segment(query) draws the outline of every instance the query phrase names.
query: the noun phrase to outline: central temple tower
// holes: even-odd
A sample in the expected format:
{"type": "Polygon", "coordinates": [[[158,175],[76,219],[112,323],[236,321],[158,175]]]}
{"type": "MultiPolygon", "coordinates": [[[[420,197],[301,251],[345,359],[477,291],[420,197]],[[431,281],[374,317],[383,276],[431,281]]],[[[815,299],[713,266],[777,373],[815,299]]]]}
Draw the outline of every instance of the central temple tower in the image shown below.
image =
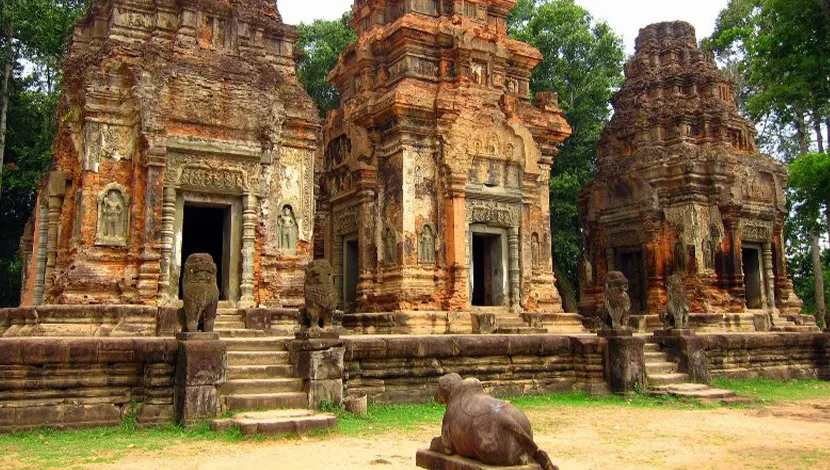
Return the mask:
{"type": "Polygon", "coordinates": [[[506,17],[516,0],[355,0],[352,23],[360,38],[344,52],[329,78],[341,94],[341,107],[329,114],[324,130],[324,152],[316,167],[319,188],[316,255],[331,261],[349,327],[367,331],[462,332],[470,328],[470,312],[492,313],[501,326],[523,320],[559,331],[581,328],[579,316],[563,314],[552,271],[548,180],[557,146],[571,134],[553,93],[537,93],[535,107],[530,100],[530,76],[542,55],[532,46],[507,38],[506,17]]]}

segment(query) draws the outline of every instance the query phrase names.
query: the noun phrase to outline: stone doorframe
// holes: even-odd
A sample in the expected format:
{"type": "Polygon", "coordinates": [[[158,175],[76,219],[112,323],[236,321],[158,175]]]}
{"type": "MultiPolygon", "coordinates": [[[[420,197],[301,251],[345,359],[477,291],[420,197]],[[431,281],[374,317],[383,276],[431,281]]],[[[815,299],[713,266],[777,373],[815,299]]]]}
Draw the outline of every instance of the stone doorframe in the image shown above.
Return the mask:
{"type": "MultiPolygon", "coordinates": [[[[511,228],[495,227],[485,224],[478,223],[469,225],[467,236],[467,252],[468,278],[468,305],[473,308],[474,273],[473,264],[473,237],[478,234],[494,235],[498,237],[501,247],[502,281],[502,285],[500,290],[506,298],[507,302],[497,305],[493,305],[493,307],[505,306],[518,313],[516,309],[519,306],[513,303],[513,297],[519,297],[513,294],[514,288],[509,275],[511,271],[511,261],[513,258],[509,241],[511,228]]],[[[517,287],[514,292],[519,292],[517,287]]],[[[516,256],[518,259],[518,251],[516,256]]],[[[518,243],[516,247],[518,249],[518,243]]]]}
{"type": "MultiPolygon", "coordinates": [[[[506,253],[507,257],[507,288],[505,292],[509,297],[509,308],[512,313],[521,313],[520,296],[521,289],[520,238],[521,203],[473,199],[468,195],[466,213],[467,228],[466,241],[466,265],[469,269],[472,265],[472,241],[473,233],[489,233],[504,234],[503,240],[507,245],[506,253]]],[[[472,308],[472,294],[470,278],[473,274],[471,269],[468,275],[468,307],[472,308]]]]}
{"type": "MultiPolygon", "coordinates": [[[[759,267],[761,279],[761,297],[762,309],[774,313],[777,311],[775,297],[775,276],[773,268],[773,259],[772,244],[768,242],[748,241],[741,240],[741,248],[755,249],[758,253],[759,259],[759,267]]],[[[746,288],[746,273],[743,272],[743,259],[736,265],[741,269],[741,274],[744,280],[744,288],[746,288]]],[[[749,300],[745,299],[745,305],[749,300]]],[[[742,258],[744,253],[741,253],[742,258]]]]}

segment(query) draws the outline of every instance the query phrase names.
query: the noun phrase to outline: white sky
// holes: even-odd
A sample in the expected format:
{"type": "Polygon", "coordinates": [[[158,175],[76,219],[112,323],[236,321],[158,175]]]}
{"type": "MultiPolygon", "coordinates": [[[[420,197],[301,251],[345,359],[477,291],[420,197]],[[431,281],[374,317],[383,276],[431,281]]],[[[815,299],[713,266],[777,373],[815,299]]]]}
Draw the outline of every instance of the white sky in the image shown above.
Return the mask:
{"type": "MultiPolygon", "coordinates": [[[[663,21],[684,20],[696,27],[698,40],[711,34],[718,14],[726,6],[727,0],[697,0],[691,1],[669,0],[576,0],[576,2],[588,9],[595,18],[607,21],[615,31],[623,37],[629,53],[633,53],[634,42],[640,28],[652,23],[663,21]]],[[[286,23],[293,24],[304,22],[310,22],[316,19],[334,19],[339,17],[352,6],[352,0],[278,0],[278,7],[286,23]]]]}

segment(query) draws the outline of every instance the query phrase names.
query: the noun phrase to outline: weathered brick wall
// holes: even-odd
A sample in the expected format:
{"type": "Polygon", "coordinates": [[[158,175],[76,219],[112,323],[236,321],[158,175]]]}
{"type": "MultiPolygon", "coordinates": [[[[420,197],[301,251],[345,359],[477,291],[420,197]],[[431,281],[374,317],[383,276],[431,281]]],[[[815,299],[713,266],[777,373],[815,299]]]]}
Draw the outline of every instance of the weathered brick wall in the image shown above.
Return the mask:
{"type": "Polygon", "coordinates": [[[119,424],[131,403],[141,404],[136,418],[141,425],[172,421],[174,417],[173,394],[178,343],[172,339],[126,339],[92,338],[74,339],[6,338],[0,340],[0,433],[46,426],[53,428],[76,428],[119,424]]]}
{"type": "Polygon", "coordinates": [[[662,339],[663,345],[680,364],[682,371],[689,372],[694,381],[705,381],[708,377],[794,379],[815,378],[830,379],[830,335],[818,333],[784,333],[774,334],[742,334],[702,335],[691,337],[662,339]]]}
{"type": "Polygon", "coordinates": [[[602,339],[545,335],[495,336],[452,336],[367,338],[353,337],[346,340],[344,387],[346,394],[366,393],[371,400],[382,403],[408,403],[429,401],[434,394],[438,378],[445,374],[454,372],[466,377],[478,377],[488,391],[501,396],[569,391],[576,388],[594,393],[607,392],[604,374],[606,340],[602,339]]]}

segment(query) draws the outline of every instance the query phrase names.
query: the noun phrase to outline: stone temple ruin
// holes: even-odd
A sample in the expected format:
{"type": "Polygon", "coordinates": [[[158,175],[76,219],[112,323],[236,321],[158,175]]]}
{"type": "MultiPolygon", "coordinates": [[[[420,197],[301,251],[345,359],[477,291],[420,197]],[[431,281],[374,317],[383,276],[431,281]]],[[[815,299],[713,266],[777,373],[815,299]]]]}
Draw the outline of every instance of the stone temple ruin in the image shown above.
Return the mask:
{"type": "Polygon", "coordinates": [[[299,306],[302,301],[303,266],[310,260],[313,222],[313,166],[319,123],[314,105],[297,80],[295,69],[295,29],[282,23],[273,1],[147,1],[101,0],[75,28],[65,71],[66,89],[60,105],[61,124],[55,146],[55,161],[46,186],[40,191],[28,247],[22,305],[63,304],[123,304],[153,306],[175,305],[180,297],[182,264],[192,252],[210,253],[218,266],[220,298],[228,307],[299,306]]]}
{"type": "Polygon", "coordinates": [[[734,85],[719,72],[713,57],[698,48],[693,27],[684,22],[655,24],[642,30],[636,42],[636,53],[625,67],[626,81],[613,100],[615,115],[602,134],[598,150],[598,175],[580,194],[579,207],[584,236],[579,309],[589,326],[601,313],[603,279],[608,271],[620,271],[629,279],[633,318],[640,329],[659,327],[658,315],[666,303],[666,283],[671,274],[682,275],[691,299],[691,324],[714,330],[754,331],[801,323],[801,301],[794,295],[787,273],[782,231],[787,212],[785,196],[787,173],[785,166],[756,150],[754,124],[740,115],[734,99],[734,85]]]}
{"type": "Polygon", "coordinates": [[[577,315],[563,313],[552,270],[548,179],[557,147],[571,132],[552,93],[538,93],[535,106],[530,103],[529,78],[541,55],[536,49],[506,37],[506,15],[515,2],[499,1],[362,0],[355,2],[351,24],[361,37],[344,53],[330,78],[341,93],[341,109],[330,114],[324,128],[323,155],[317,167],[320,253],[334,266],[337,288],[346,314],[345,326],[373,332],[471,332],[470,315],[455,312],[491,312],[499,325],[542,325],[556,331],[580,331],[581,325],[577,315]]]}
{"type": "Polygon", "coordinates": [[[830,337],[805,324],[786,273],[782,243],[786,169],[755,150],[753,124],[740,117],[732,99],[733,87],[694,43],[694,30],[683,22],[645,27],[599,150],[599,175],[579,199],[586,237],[580,314],[563,312],[552,269],[548,179],[558,146],[571,132],[552,92],[530,96],[529,81],[540,52],[506,36],[506,17],[515,0],[355,0],[352,23],[360,39],[343,53],[329,80],[341,91],[342,105],[321,125],[317,111],[296,78],[295,28],[283,24],[273,0],[98,0],[75,29],[67,62],[54,164],[39,191],[35,213],[21,244],[25,265],[21,307],[0,310],[0,432],[45,426],[61,428],[118,424],[133,402],[141,425],[174,421],[192,424],[231,410],[296,410],[245,416],[243,432],[293,432],[331,425],[336,418],[311,413],[323,402],[417,402],[431,399],[440,376],[475,376],[488,394],[505,395],[581,390],[591,393],[621,393],[725,377],[830,378],[830,337]],[[628,286],[632,312],[614,312],[621,324],[600,334],[588,333],[604,321],[603,281],[610,271],[618,272],[616,287],[628,286]],[[685,284],[691,313],[669,332],[658,336],[669,276],[675,275],[685,284]],[[184,263],[192,254],[200,266],[192,307],[181,308],[184,263]],[[197,328],[182,329],[186,308],[197,328]],[[215,273],[217,290],[205,286],[215,273]]]}

